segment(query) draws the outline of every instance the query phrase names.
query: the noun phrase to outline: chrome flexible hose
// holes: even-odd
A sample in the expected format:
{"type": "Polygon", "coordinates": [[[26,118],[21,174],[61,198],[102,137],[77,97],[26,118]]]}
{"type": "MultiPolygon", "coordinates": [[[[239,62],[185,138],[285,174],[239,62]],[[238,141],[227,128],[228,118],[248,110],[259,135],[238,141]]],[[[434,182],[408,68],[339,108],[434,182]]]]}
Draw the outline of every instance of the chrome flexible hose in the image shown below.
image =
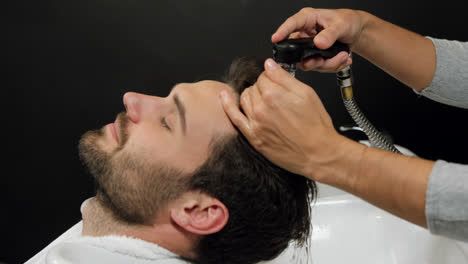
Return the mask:
{"type": "Polygon", "coordinates": [[[347,66],[346,68],[337,73],[337,77],[338,85],[340,86],[342,98],[345,106],[348,112],[352,118],[356,123],[363,131],[369,139],[371,146],[396,153],[401,153],[381,132],[376,129],[364,115],[359,108],[356,103],[353,96],[352,83],[352,76],[351,67],[347,66]]]}
{"type": "MultiPolygon", "coordinates": [[[[369,139],[371,146],[396,153],[401,153],[381,132],[376,129],[364,115],[359,108],[356,103],[353,96],[352,81],[352,75],[351,66],[347,66],[347,67],[340,71],[336,74],[339,88],[340,87],[342,97],[345,107],[352,118],[356,123],[359,126],[369,139]]],[[[296,68],[295,64],[280,63],[280,66],[286,70],[294,77],[295,77],[296,68]]]]}

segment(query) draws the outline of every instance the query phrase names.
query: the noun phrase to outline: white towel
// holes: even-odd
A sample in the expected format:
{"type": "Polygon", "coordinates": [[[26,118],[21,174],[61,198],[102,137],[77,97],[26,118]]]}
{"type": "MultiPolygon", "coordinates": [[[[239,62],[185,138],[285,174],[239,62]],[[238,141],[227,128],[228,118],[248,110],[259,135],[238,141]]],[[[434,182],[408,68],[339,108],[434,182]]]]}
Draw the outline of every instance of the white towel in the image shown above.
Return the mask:
{"type": "Polygon", "coordinates": [[[90,264],[94,263],[105,264],[109,263],[116,264],[132,263],[153,264],[184,264],[188,263],[175,254],[155,244],[138,239],[124,236],[107,236],[99,237],[81,236],[82,223],[80,222],[65,233],[27,262],[25,264],[78,264],[85,263],[90,264]]]}

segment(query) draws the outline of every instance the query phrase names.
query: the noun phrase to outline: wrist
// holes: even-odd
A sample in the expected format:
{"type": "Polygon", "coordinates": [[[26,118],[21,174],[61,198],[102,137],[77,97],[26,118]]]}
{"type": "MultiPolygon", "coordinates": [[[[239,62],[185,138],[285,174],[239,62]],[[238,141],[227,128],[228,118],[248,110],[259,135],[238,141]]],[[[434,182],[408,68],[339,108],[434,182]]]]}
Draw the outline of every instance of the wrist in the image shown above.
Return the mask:
{"type": "Polygon", "coordinates": [[[318,161],[316,157],[310,157],[310,162],[313,166],[309,168],[306,177],[317,181],[326,184],[336,187],[349,192],[353,190],[361,167],[361,162],[365,152],[368,147],[352,140],[341,135],[338,134],[334,140],[334,144],[328,148],[328,157],[325,158],[318,161]]]}
{"type": "Polygon", "coordinates": [[[372,35],[372,31],[377,20],[377,17],[376,17],[369,13],[365,11],[358,10],[356,11],[360,19],[360,28],[359,35],[357,39],[351,46],[351,50],[357,54],[361,54],[366,48],[366,43],[369,43],[370,36],[372,35]]]}

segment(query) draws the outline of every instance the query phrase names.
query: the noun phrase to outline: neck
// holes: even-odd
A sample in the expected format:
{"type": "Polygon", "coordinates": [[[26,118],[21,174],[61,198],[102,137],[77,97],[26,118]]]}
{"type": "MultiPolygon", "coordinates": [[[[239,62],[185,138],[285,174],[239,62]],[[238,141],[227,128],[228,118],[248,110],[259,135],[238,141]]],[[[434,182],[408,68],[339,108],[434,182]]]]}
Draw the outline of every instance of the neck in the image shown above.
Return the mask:
{"type": "Polygon", "coordinates": [[[140,239],[157,245],[185,258],[192,259],[196,257],[195,248],[199,237],[183,230],[173,222],[168,214],[161,214],[152,225],[147,225],[129,224],[115,217],[115,215],[95,197],[87,201],[82,211],[83,225],[82,235],[87,236],[103,236],[114,235],[127,236],[140,239]]]}

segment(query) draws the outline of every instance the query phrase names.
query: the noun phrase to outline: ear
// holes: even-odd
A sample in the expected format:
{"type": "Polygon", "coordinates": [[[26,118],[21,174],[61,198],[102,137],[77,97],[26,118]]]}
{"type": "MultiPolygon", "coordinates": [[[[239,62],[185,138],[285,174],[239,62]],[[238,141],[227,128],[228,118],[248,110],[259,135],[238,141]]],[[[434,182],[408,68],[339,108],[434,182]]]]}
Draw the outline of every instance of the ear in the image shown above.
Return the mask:
{"type": "Polygon", "coordinates": [[[186,199],[185,199],[177,206],[171,210],[171,219],[182,228],[191,233],[201,235],[206,235],[215,233],[220,231],[227,223],[229,216],[228,210],[224,204],[217,199],[202,193],[197,193],[186,199]]]}

